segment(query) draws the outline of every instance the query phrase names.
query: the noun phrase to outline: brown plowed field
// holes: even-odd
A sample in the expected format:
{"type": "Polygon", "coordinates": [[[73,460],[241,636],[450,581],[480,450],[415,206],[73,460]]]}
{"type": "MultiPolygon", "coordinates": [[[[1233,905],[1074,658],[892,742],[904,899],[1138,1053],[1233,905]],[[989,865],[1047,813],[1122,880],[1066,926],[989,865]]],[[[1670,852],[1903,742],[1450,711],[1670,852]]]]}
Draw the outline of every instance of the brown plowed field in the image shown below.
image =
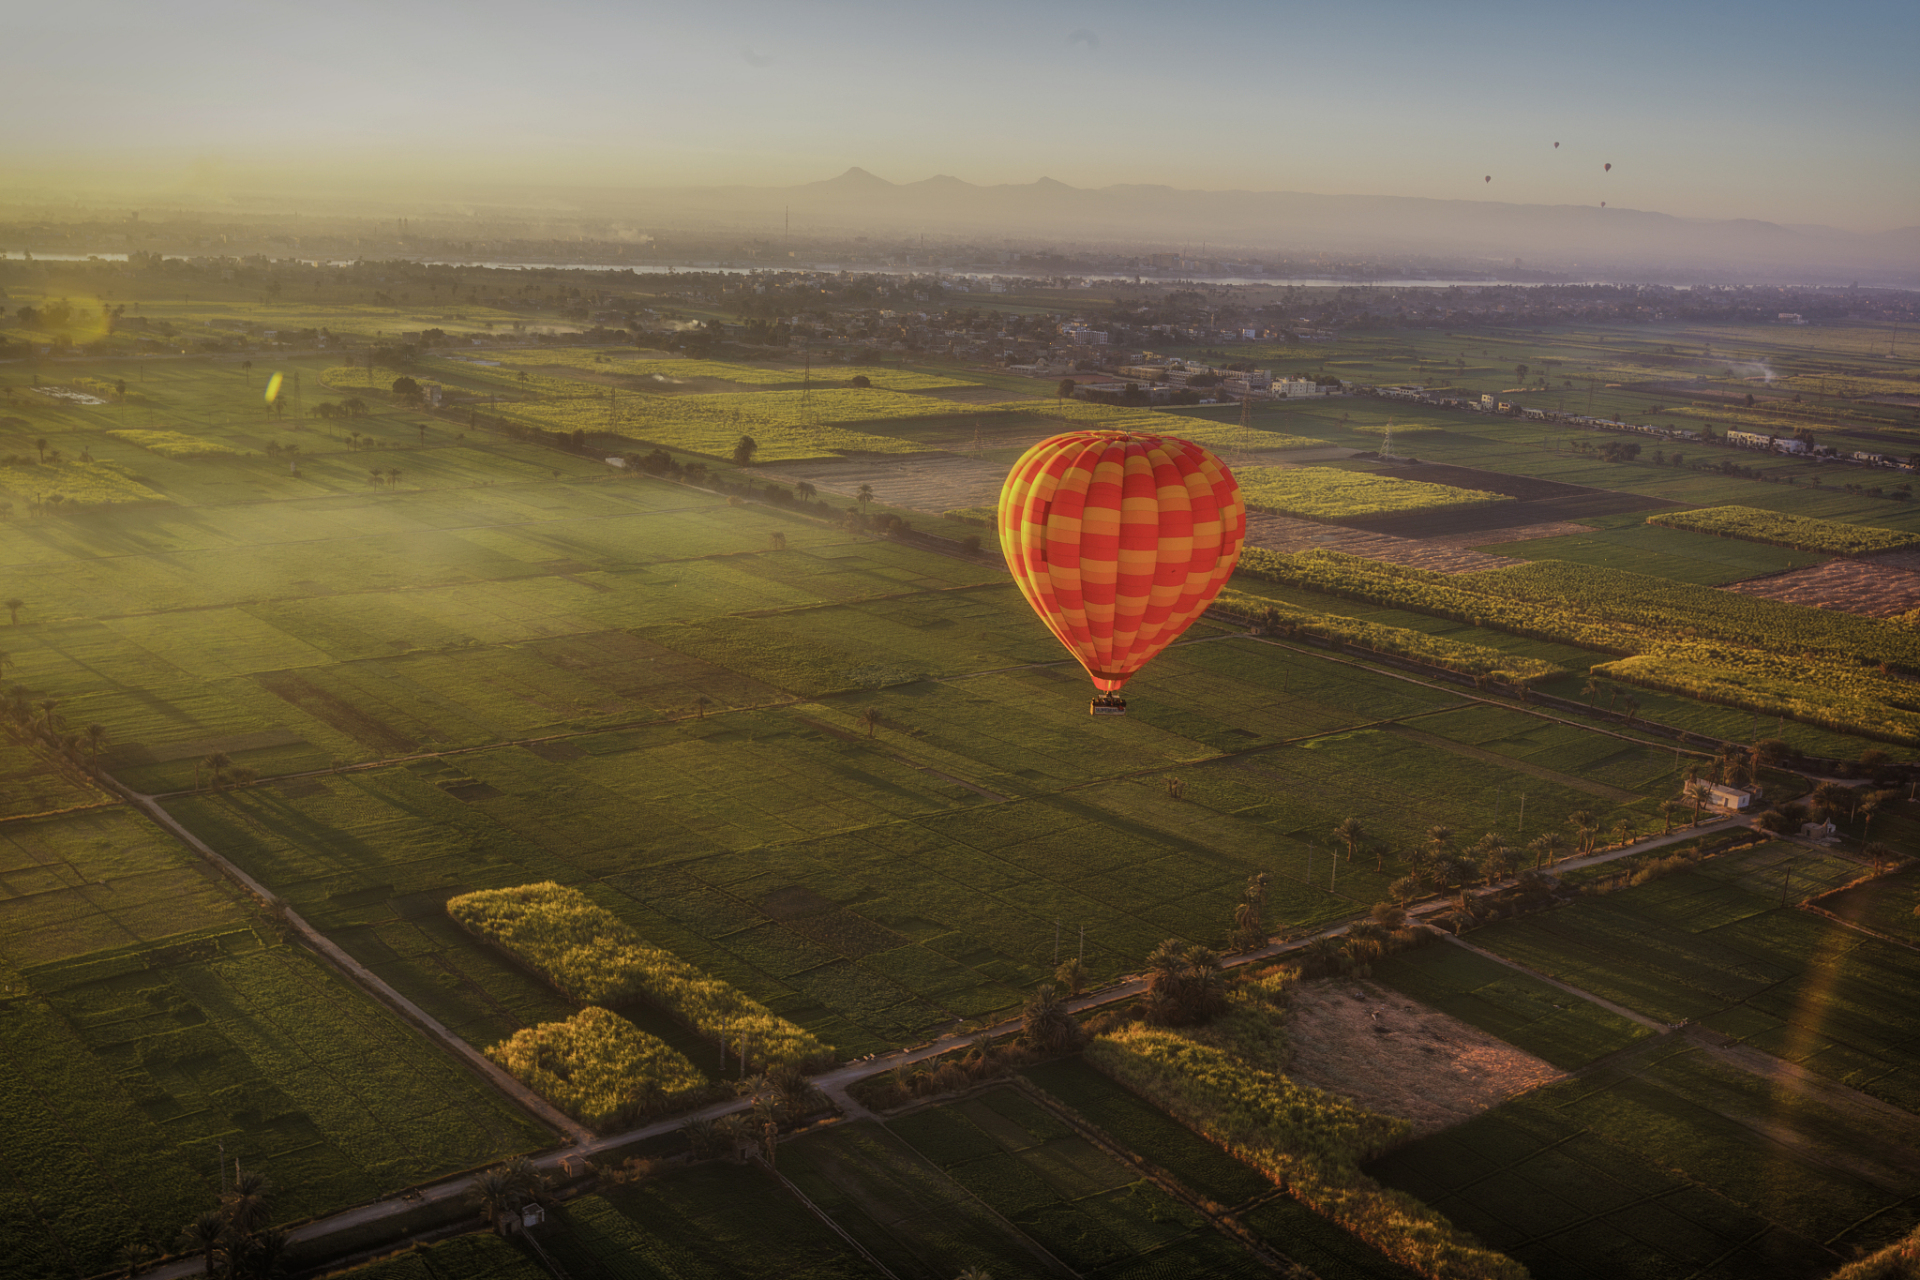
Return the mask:
{"type": "Polygon", "coordinates": [[[1886,617],[1920,607],[1920,571],[1908,566],[1917,558],[1906,552],[1899,561],[1887,556],[1865,559],[1840,559],[1805,569],[1731,584],[1724,589],[1786,602],[1874,617],[1886,617]]]}

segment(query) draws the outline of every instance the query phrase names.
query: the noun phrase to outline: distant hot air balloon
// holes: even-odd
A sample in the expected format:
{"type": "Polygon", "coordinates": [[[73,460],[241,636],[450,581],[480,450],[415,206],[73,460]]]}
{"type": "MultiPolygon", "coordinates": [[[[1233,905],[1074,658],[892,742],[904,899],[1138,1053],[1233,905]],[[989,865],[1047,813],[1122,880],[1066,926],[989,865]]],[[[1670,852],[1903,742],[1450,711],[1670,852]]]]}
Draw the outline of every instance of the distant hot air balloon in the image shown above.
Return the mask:
{"type": "Polygon", "coordinates": [[[1234,571],[1245,534],[1245,512],[1237,483],[1223,462],[1203,447],[1178,438],[1091,429],[1054,436],[1029,449],[1014,466],[1001,492],[997,523],[1003,552],[1014,579],[1034,611],[1092,678],[1097,692],[1090,709],[1093,714],[1124,714],[1125,702],[1116,695],[1128,679],[1184,632],[1212,601],[1234,571]]]}
{"type": "Polygon", "coordinates": [[[1557,149],[1560,147],[1560,143],[1556,140],[1553,144],[1553,148],[1557,149]]]}
{"type": "Polygon", "coordinates": [[[1605,208],[1606,206],[1606,201],[1600,202],[1600,207],[1605,208]]]}
{"type": "Polygon", "coordinates": [[[1611,168],[1610,162],[1604,164],[1603,171],[1610,172],[1611,168]]]}
{"type": "Polygon", "coordinates": [[[1492,176],[1488,175],[1484,178],[1486,183],[1491,183],[1491,177],[1492,176]]]}

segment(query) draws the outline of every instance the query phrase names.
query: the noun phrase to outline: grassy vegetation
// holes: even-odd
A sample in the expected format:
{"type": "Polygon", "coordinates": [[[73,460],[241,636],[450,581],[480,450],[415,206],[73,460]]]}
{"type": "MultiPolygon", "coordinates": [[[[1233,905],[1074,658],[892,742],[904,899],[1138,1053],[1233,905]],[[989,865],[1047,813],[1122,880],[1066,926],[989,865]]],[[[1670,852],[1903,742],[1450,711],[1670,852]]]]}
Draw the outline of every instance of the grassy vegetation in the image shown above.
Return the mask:
{"type": "Polygon", "coordinates": [[[1834,1269],[1854,1244],[1874,1248],[1908,1229],[1911,1211],[1897,1208],[1902,1195],[1850,1170],[1844,1155],[1856,1141],[1871,1144],[1871,1121],[1783,1091],[1703,1050],[1678,1047],[1528,1094],[1463,1125],[1422,1140],[1368,1167],[1381,1181],[1423,1199],[1524,1263],[1539,1280],[1637,1274],[1815,1277],[1834,1269]],[[1777,1142],[1739,1119],[1763,1114],[1793,1141],[1777,1142]]]}
{"type": "Polygon", "coordinates": [[[1920,534],[1897,530],[1873,528],[1774,511],[1730,505],[1680,512],[1664,512],[1648,517],[1649,523],[1725,537],[1838,555],[1864,555],[1920,544],[1920,534]]]}
{"type": "Polygon", "coordinates": [[[871,424],[952,415],[957,406],[934,398],[878,389],[770,390],[749,395],[729,394],[668,396],[583,396],[501,405],[501,412],[513,420],[549,430],[606,432],[660,446],[722,459],[730,457],[743,434],[756,440],[755,461],[770,462],[822,457],[844,452],[913,453],[923,447],[893,436],[849,428],[841,423],[871,424]]]}
{"type": "Polygon", "coordinates": [[[1324,520],[1393,513],[1473,507],[1511,500],[1504,495],[1379,475],[1320,467],[1296,468],[1248,468],[1237,473],[1245,503],[1251,509],[1324,520]]]}
{"type": "Polygon", "coordinates": [[[1360,1171],[1357,1164],[1403,1138],[1407,1124],[1371,1113],[1312,1088],[1295,1084],[1269,1065],[1268,1033],[1256,1025],[1269,1017],[1244,996],[1242,1005],[1206,1031],[1187,1033],[1138,1025],[1096,1039],[1087,1051],[1087,1059],[1279,1183],[1296,1199],[1393,1259],[1428,1277],[1521,1277],[1520,1267],[1474,1240],[1411,1196],[1387,1189],[1360,1171]]]}
{"type": "MultiPolygon", "coordinates": [[[[1920,979],[1920,955],[1783,905],[1853,880],[1859,865],[1781,842],[1717,858],[1634,888],[1475,931],[1474,943],[1664,1022],[1694,1021],[1909,1111],[1920,1112],[1920,1020],[1900,993],[1920,979]]],[[[1881,881],[1873,889],[1902,900],[1901,885],[1881,881]]]]}
{"type": "Polygon", "coordinates": [[[1217,607],[1253,620],[1271,619],[1274,614],[1286,634],[1300,631],[1380,653],[1409,657],[1450,670],[1496,679],[1509,684],[1525,684],[1562,673],[1561,668],[1550,662],[1522,657],[1494,649],[1443,639],[1407,629],[1387,627],[1357,619],[1308,612],[1229,588],[1219,594],[1217,607]]]}
{"type": "Polygon", "coordinates": [[[1433,946],[1398,952],[1373,963],[1373,978],[1564,1069],[1575,1069],[1638,1042],[1650,1034],[1646,1028],[1500,963],[1453,946],[1433,946]]]}
{"type": "MultiPolygon", "coordinates": [[[[644,942],[625,923],[578,891],[549,882],[506,889],[477,891],[448,901],[447,912],[466,929],[503,948],[578,1000],[613,1003],[640,998],[655,1004],[697,1032],[734,1048],[751,1062],[817,1065],[827,1054],[820,1042],[727,984],[644,942]]],[[[575,1019],[569,1038],[607,1040],[609,1044],[581,1047],[579,1052],[603,1058],[610,1054],[633,1066],[658,1067],[661,1093],[681,1092],[691,1087],[691,1070],[678,1055],[662,1056],[664,1050],[626,1036],[619,1023],[594,1014],[584,1024],[575,1019]]]]}
{"type": "Polygon", "coordinates": [[[564,1022],[547,1023],[523,1030],[488,1051],[491,1058],[557,1106],[589,1125],[604,1128],[659,1111],[668,1110],[705,1090],[707,1081],[684,1056],[610,1011],[592,1005],[564,1022]]]}
{"type": "MultiPolygon", "coordinates": [[[[482,1048],[576,1016],[575,1004],[447,918],[450,897],[548,880],[578,891],[628,931],[845,1057],[1005,1013],[1081,945],[1096,980],[1131,972],[1161,939],[1222,942],[1248,874],[1270,874],[1269,925],[1296,933],[1378,902],[1432,824],[1522,842],[1580,807],[1654,831],[1684,760],[1646,746],[1203,625],[1130,685],[1127,718],[1090,721],[1083,686],[996,568],[607,468],[600,458],[646,440],[705,453],[720,478],[739,435],[758,440],[757,460],[921,449],[989,419],[1008,433],[1110,423],[1239,450],[1318,442],[1373,449],[1390,417],[1426,458],[1703,505],[1734,504],[1855,526],[1920,532],[1920,512],[1806,480],[1805,463],[1743,455],[1767,480],[1578,455],[1529,425],[1342,400],[1189,415],[1027,400],[979,407],[877,386],[796,392],[758,379],[716,396],[628,390],[641,360],[551,346],[485,354],[499,366],[425,358],[408,375],[476,398],[434,417],[386,394],[398,371],[341,357],[78,362],[103,405],[19,393],[0,437],[4,596],[26,601],[0,646],[66,733],[103,723],[102,767],[169,810],[411,999],[482,1048]],[[493,398],[519,422],[587,434],[583,452],[492,429],[493,398]],[[266,780],[217,790],[195,781],[215,751],[266,780]],[[1368,847],[1333,864],[1328,835],[1348,816],[1368,829],[1368,847]],[[306,412],[325,395],[362,397],[371,412],[348,423],[306,412]],[[141,432],[196,441],[210,451],[169,454],[141,432]],[[279,417],[261,398],[272,371],[286,373],[279,417]]],[[[30,817],[111,797],[21,738],[0,740],[0,928],[12,1080],[0,1123],[0,1275],[97,1274],[138,1230],[164,1236],[212,1196],[215,1143],[276,1178],[290,1215],[321,1211],[546,1141],[469,1075],[276,935],[158,831],[120,808],[30,817]]],[[[1777,736],[1843,758],[1868,745],[1842,728],[1904,731],[1907,650],[1889,625],[1731,597],[1703,586],[1817,557],[1643,523],[1633,514],[1583,536],[1513,548],[1560,564],[1444,578],[1301,556],[1278,582],[1242,576],[1246,607],[1323,618],[1342,638],[1579,698],[1590,665],[1632,662],[1643,715],[1729,739],[1777,736]],[[1827,717],[1833,728],[1773,723],[1709,699],[1827,717]]],[[[1473,936],[1658,1017],[1689,1016],[1911,1110],[1913,977],[1898,948],[1777,905],[1779,862],[1761,859],[1739,880],[1654,912],[1647,897],[1714,879],[1714,865],[1473,936]]],[[[778,1253],[775,1228],[816,1243],[794,1274],[857,1274],[845,1252],[743,1168],[624,1191],[579,1214],[584,1275],[631,1246],[729,1275],[778,1253]]],[[[1639,1040],[1638,1031],[1465,953],[1433,948],[1389,960],[1380,976],[1560,1064],[1581,1065],[1639,1040]]],[[[996,1274],[1032,1270],[1031,1254],[981,1207],[955,1219],[953,1181],[883,1134],[834,1173],[840,1221],[905,1222],[943,1267],[964,1235],[996,1274]]],[[[1226,1266],[1150,1197],[1057,1189],[1030,1223],[1100,1275],[1226,1266]]],[[[1079,1099],[1221,1194],[1245,1183],[1245,1167],[1116,1088],[1079,1099]]],[[[1324,1277],[1378,1274],[1379,1256],[1290,1197],[1247,1220],[1324,1277]]],[[[1352,340],[1376,373],[1471,353],[1478,369],[1510,368],[1531,336],[1448,339],[1352,340]]],[[[640,1001],[618,1012],[696,1073],[718,1070],[712,1041],[640,1001]]],[[[1357,1228],[1400,1213],[1315,1165],[1295,1183],[1357,1228]]],[[[1027,1149],[981,1149],[983,1194],[1034,1186],[1027,1149]]],[[[1562,335],[1630,371],[1641,334],[1562,335]]],[[[1896,924],[1896,899],[1856,890],[1841,905],[1896,924]]],[[[351,322],[393,331],[435,319],[371,309],[351,322]]],[[[1259,1110],[1201,1070],[1219,1115],[1259,1110]]],[[[810,1139],[782,1149],[782,1168],[811,1170],[810,1139]]],[[[670,378],[749,366],[654,364],[670,378]]],[[[1000,1118],[961,1112],[980,1133],[1013,1133],[1000,1118]]],[[[1309,1128],[1332,1114],[1290,1093],[1309,1128]]],[[[1047,388],[987,371],[982,384],[1047,388]]]]}
{"type": "Polygon", "coordinates": [[[108,432],[109,436],[165,457],[177,458],[236,453],[240,451],[224,443],[173,431],[159,431],[128,429],[108,432]]]}
{"type": "Polygon", "coordinates": [[[1076,1273],[1101,1275],[1177,1273],[1220,1280],[1266,1273],[1243,1247],[1214,1231],[1205,1220],[1078,1135],[1043,1108],[1011,1089],[999,1089],[967,1101],[915,1113],[887,1126],[930,1164],[1076,1273]]]}
{"type": "Polygon", "coordinates": [[[1553,561],[1452,576],[1313,549],[1287,557],[1251,547],[1241,557],[1242,572],[1331,594],[1384,603],[1628,657],[1599,668],[1624,681],[1900,742],[1920,742],[1920,718],[1906,707],[1905,683],[1867,668],[1889,663],[1920,670],[1920,637],[1894,623],[1732,593],[1621,570],[1553,561]]]}

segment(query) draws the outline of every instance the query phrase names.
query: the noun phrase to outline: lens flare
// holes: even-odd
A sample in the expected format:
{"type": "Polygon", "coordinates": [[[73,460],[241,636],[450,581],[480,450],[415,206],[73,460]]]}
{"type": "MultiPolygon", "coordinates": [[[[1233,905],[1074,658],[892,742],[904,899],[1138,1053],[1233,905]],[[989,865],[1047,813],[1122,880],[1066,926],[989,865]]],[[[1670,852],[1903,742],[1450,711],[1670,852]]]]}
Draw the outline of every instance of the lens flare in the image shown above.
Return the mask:
{"type": "Polygon", "coordinates": [[[283,383],[283,375],[277,372],[270,377],[267,384],[264,397],[266,403],[271,404],[277,399],[283,383]]]}

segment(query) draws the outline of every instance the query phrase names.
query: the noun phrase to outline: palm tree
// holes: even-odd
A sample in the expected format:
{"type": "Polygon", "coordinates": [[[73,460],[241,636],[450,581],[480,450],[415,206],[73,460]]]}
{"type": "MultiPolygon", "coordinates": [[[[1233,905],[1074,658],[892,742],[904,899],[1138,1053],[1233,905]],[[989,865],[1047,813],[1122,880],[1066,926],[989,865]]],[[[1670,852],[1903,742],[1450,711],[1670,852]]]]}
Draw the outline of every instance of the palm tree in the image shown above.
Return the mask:
{"type": "Polygon", "coordinates": [[[857,719],[867,727],[869,739],[873,739],[875,729],[881,718],[881,711],[876,707],[867,707],[857,719]]]}
{"type": "Polygon", "coordinates": [[[1881,840],[1864,843],[1862,851],[1872,862],[1873,871],[1878,874],[1884,863],[1890,861],[1896,856],[1896,852],[1891,845],[1881,840]]]}
{"type": "Polygon", "coordinates": [[[55,721],[54,712],[59,704],[59,699],[48,698],[37,703],[44,715],[44,728],[46,733],[50,738],[53,732],[55,721]]]}
{"type": "Polygon", "coordinates": [[[687,1140],[690,1152],[695,1160],[704,1159],[711,1155],[718,1143],[720,1136],[715,1122],[711,1119],[696,1118],[686,1121],[679,1130],[687,1140]]]}
{"type": "Polygon", "coordinates": [[[203,765],[208,771],[208,785],[216,787],[225,779],[227,771],[231,766],[231,759],[223,752],[215,751],[204,756],[196,765],[196,790],[199,789],[199,770],[203,765]]]}
{"type": "Polygon", "coordinates": [[[758,1135],[754,1133],[752,1124],[742,1115],[735,1113],[720,1118],[714,1125],[721,1143],[727,1147],[729,1158],[738,1163],[744,1163],[746,1154],[757,1140],[758,1135]]]}
{"type": "Polygon", "coordinates": [[[697,713],[697,718],[704,719],[705,710],[707,706],[711,704],[711,699],[707,696],[703,694],[696,697],[694,703],[697,713]]]}
{"type": "Polygon", "coordinates": [[[863,513],[869,503],[873,501],[874,495],[871,485],[863,483],[856,491],[856,500],[859,504],[863,513]]]}
{"type": "Polygon", "coordinates": [[[797,481],[794,486],[794,492],[802,501],[810,501],[814,499],[817,493],[817,488],[808,481],[797,481]]]}
{"type": "Polygon", "coordinates": [[[48,445],[46,438],[38,438],[33,442],[39,454],[39,460],[44,464],[48,445]]]}
{"type": "Polygon", "coordinates": [[[4,601],[4,605],[9,611],[12,625],[17,625],[19,610],[25,606],[26,602],[18,597],[10,597],[4,601]]]}
{"type": "Polygon", "coordinates": [[[1512,872],[1514,860],[1511,852],[1501,837],[1493,833],[1489,833],[1476,844],[1474,852],[1479,869],[1484,879],[1491,881],[1504,878],[1512,872]]]}
{"type": "Polygon", "coordinates": [[[1365,836],[1362,826],[1358,820],[1352,817],[1347,817],[1332,830],[1333,837],[1346,845],[1348,862],[1352,860],[1357,845],[1365,836]]]}
{"type": "Polygon", "coordinates": [[[104,726],[98,723],[91,723],[84,729],[84,737],[91,750],[91,771],[98,777],[98,754],[101,747],[108,739],[108,732],[104,726]]]}
{"type": "Polygon", "coordinates": [[[1073,1048],[1079,1041],[1081,1031],[1052,984],[1041,984],[1025,1001],[1022,1012],[1023,1029],[1029,1041],[1035,1046],[1047,1052],[1064,1052],[1073,1048]]]}
{"type": "Polygon", "coordinates": [[[1623,816],[1614,823],[1613,832],[1617,843],[1624,844],[1631,842],[1637,835],[1637,828],[1630,818],[1623,816]]]}
{"type": "Polygon", "coordinates": [[[1850,809],[1854,801],[1854,793],[1852,789],[1832,781],[1823,781],[1815,786],[1812,796],[1814,803],[1830,821],[1844,809],[1850,809]]]}
{"type": "Polygon", "coordinates": [[[1865,841],[1873,817],[1879,808],[1897,795],[1895,791],[1870,791],[1859,799],[1856,812],[1862,822],[1861,839],[1865,841]]]}
{"type": "Polygon", "coordinates": [[[1662,835],[1666,835],[1671,832],[1675,815],[1684,811],[1684,806],[1676,801],[1668,800],[1662,802],[1659,808],[1664,823],[1662,835]]]}
{"type": "Polygon", "coordinates": [[[993,1280],[991,1274],[983,1268],[978,1266],[969,1266],[959,1273],[954,1280],[993,1280]]]}
{"type": "Polygon", "coordinates": [[[520,1205],[520,1193],[511,1175],[505,1169],[494,1168],[483,1171],[474,1178],[471,1194],[478,1202],[491,1230],[502,1235],[506,1234],[506,1223],[520,1205]]]}
{"type": "Polygon", "coordinates": [[[1575,829],[1580,838],[1578,848],[1581,853],[1590,852],[1591,841],[1598,827],[1592,812],[1585,810],[1578,810],[1568,816],[1567,823],[1575,829]]]}
{"type": "Polygon", "coordinates": [[[266,1225],[268,1212],[268,1198],[273,1190],[269,1181],[262,1173],[248,1172],[237,1175],[233,1187],[223,1194],[223,1213],[233,1235],[242,1238],[249,1236],[266,1225]]]}
{"type": "Polygon", "coordinates": [[[1708,785],[1701,776],[1702,770],[1697,764],[1686,771],[1686,780],[1683,785],[1682,799],[1692,803],[1692,823],[1698,825],[1701,808],[1708,794],[1708,785]]]}
{"type": "Polygon", "coordinates": [[[1598,696],[1606,691],[1606,684],[1596,676],[1592,676],[1586,683],[1581,692],[1588,697],[1590,710],[1594,708],[1594,703],[1598,696]]]}
{"type": "Polygon", "coordinates": [[[1451,829],[1443,825],[1434,825],[1425,832],[1429,856],[1436,859],[1442,857],[1449,847],[1453,836],[1451,829]]]}
{"type": "Polygon", "coordinates": [[[209,1210],[201,1213],[183,1227],[176,1246],[184,1252],[201,1254],[203,1258],[203,1276],[213,1276],[214,1256],[225,1238],[227,1227],[226,1219],[217,1211],[209,1210]]]}
{"type": "Polygon", "coordinates": [[[1630,728],[1633,724],[1640,705],[1635,697],[1628,695],[1622,700],[1621,705],[1625,720],[1625,724],[1630,728]]]}
{"type": "Polygon", "coordinates": [[[1536,868],[1542,865],[1551,866],[1564,846],[1564,839],[1557,832],[1549,831],[1536,837],[1528,846],[1536,855],[1534,864],[1536,868]]]}
{"type": "Polygon", "coordinates": [[[389,487],[396,487],[403,473],[400,469],[392,468],[387,471],[387,478],[389,487]]]}
{"type": "Polygon", "coordinates": [[[1070,957],[1059,965],[1054,974],[1055,981],[1068,992],[1070,996],[1077,997],[1084,994],[1090,974],[1083,961],[1078,957],[1070,957]]]}

